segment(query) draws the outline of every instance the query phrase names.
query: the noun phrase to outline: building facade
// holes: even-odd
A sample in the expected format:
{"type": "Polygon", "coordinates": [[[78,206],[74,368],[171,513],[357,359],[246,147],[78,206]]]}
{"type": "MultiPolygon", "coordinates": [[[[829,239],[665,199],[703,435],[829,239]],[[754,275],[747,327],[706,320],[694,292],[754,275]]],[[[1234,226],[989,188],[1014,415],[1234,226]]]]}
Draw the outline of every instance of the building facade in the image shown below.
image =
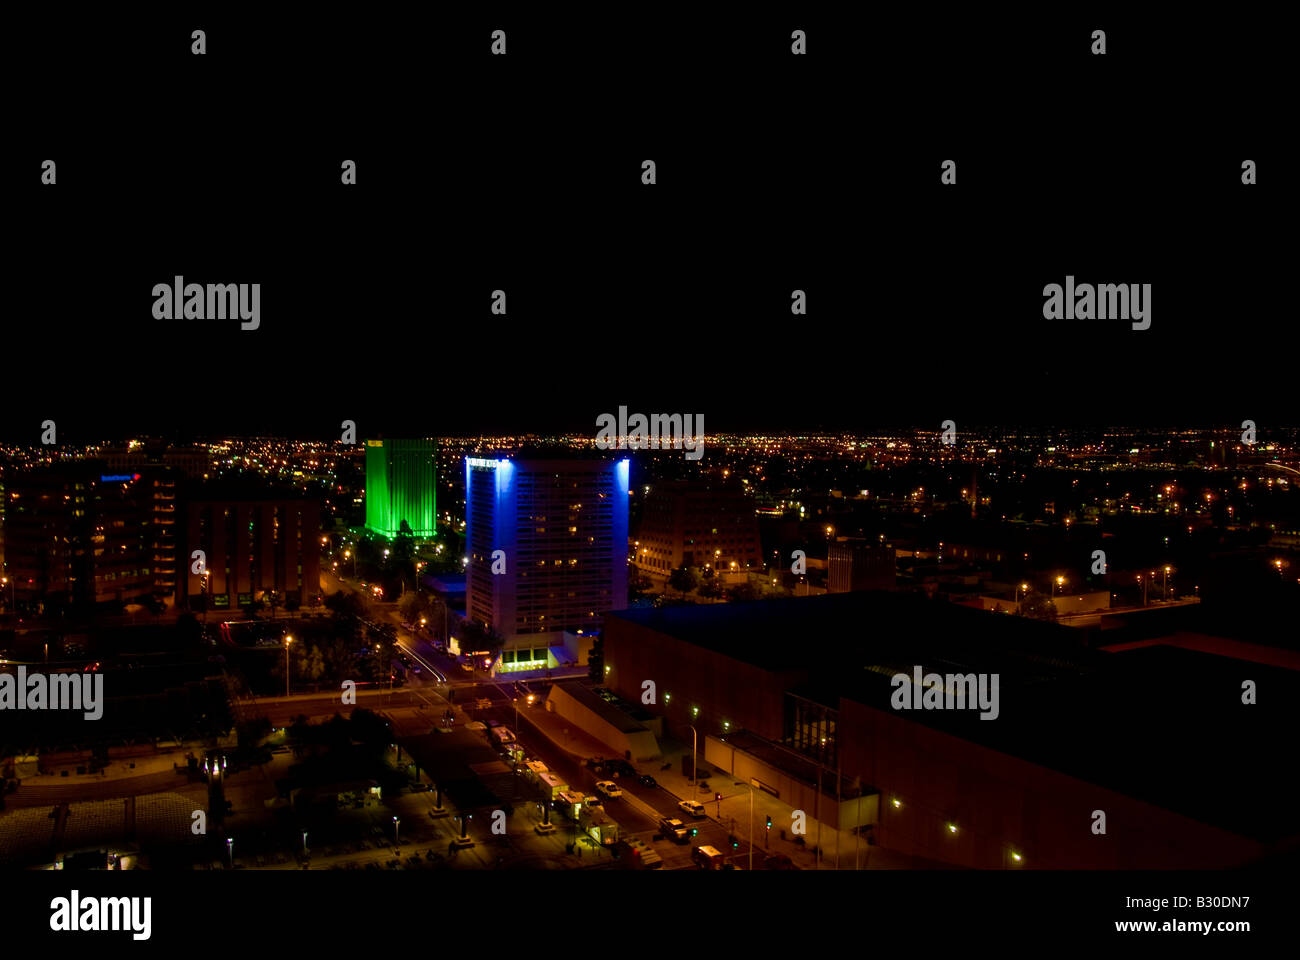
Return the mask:
{"type": "Polygon", "coordinates": [[[467,546],[467,615],[510,640],[571,632],[599,632],[607,612],[627,606],[627,569],[629,466],[628,460],[542,460],[466,458],[467,546]]]}
{"type": "Polygon", "coordinates": [[[247,606],[255,601],[288,609],[318,605],[321,599],[319,575],[320,551],[320,508],[316,500],[199,495],[186,504],[185,554],[188,569],[184,581],[186,598],[191,609],[227,610],[247,606]],[[203,572],[196,572],[192,558],[195,550],[202,551],[203,572]]]}
{"type": "Polygon", "coordinates": [[[366,441],[366,479],[365,500],[367,529],[389,539],[396,537],[404,520],[417,540],[432,538],[436,533],[436,494],[433,441],[425,439],[384,439],[366,441]]]}
{"type": "Polygon", "coordinates": [[[103,461],[84,462],[12,473],[6,493],[6,575],[12,582],[11,596],[19,608],[34,611],[145,601],[155,597],[154,542],[150,494],[139,474],[109,474],[103,461]]]}
{"type": "Polygon", "coordinates": [[[655,485],[645,499],[641,522],[633,546],[635,566],[643,575],[665,577],[679,567],[711,568],[723,572],[759,571],[763,569],[762,549],[754,502],[738,484],[677,481],[655,485]]]}
{"type": "Polygon", "coordinates": [[[894,548],[881,542],[871,542],[864,539],[840,537],[829,545],[828,572],[828,593],[841,593],[863,590],[893,589],[896,584],[896,560],[894,548]]]}

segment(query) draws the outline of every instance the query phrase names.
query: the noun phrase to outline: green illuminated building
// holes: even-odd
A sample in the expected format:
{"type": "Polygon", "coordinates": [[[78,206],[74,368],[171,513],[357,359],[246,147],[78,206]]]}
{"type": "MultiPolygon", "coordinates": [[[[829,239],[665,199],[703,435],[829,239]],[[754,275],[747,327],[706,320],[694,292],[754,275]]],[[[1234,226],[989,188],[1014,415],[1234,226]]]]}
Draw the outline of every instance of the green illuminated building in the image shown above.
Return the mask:
{"type": "Polygon", "coordinates": [[[436,534],[434,454],[432,441],[427,439],[407,440],[367,440],[366,459],[366,526],[370,531],[391,539],[397,535],[403,520],[407,522],[417,540],[431,538],[436,534]]]}

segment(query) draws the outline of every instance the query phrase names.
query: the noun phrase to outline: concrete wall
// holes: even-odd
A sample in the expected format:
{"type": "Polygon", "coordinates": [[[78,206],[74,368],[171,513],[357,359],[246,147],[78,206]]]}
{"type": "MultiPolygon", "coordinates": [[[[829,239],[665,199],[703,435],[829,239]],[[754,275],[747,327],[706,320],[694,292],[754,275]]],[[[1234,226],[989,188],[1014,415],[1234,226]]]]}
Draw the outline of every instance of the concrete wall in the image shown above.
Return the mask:
{"type": "Polygon", "coordinates": [[[878,844],[898,852],[976,868],[1199,869],[1236,866],[1263,851],[1256,842],[1068,776],[914,723],[893,714],[845,700],[840,706],[843,729],[854,732],[843,744],[843,769],[857,774],[881,791],[880,818],[875,833],[878,844]],[[1107,834],[1092,834],[1092,810],[1106,811],[1107,834]],[[1019,853],[1024,860],[1014,862],[1011,853],[1019,853]],[[947,829],[949,822],[957,826],[956,834],[947,829]]]}
{"type": "Polygon", "coordinates": [[[623,758],[629,750],[633,762],[660,758],[661,751],[653,733],[643,727],[630,731],[621,730],[578,701],[565,690],[564,684],[553,684],[547,702],[547,708],[608,746],[613,757],[623,758]]]}
{"type": "Polygon", "coordinates": [[[658,703],[646,706],[649,711],[663,713],[667,733],[690,742],[691,731],[685,726],[692,723],[702,737],[726,732],[725,722],[734,730],[747,729],[769,739],[780,740],[783,734],[784,690],[796,688],[807,680],[806,670],[771,672],[676,639],[641,625],[611,617],[605,628],[605,660],[610,669],[605,684],[626,699],[641,703],[643,680],[654,680],[658,703]],[[729,705],[725,716],[712,707],[716,703],[729,705]],[[701,712],[692,714],[691,707],[698,706],[701,712]]]}
{"type": "MultiPolygon", "coordinates": [[[[704,759],[714,767],[725,772],[735,780],[748,784],[753,778],[769,789],[765,791],[792,809],[805,810],[810,821],[817,819],[830,828],[847,830],[855,825],[876,823],[879,815],[879,796],[875,794],[864,795],[859,806],[858,798],[840,800],[837,812],[835,796],[823,794],[819,801],[813,784],[807,783],[724,741],[706,736],[703,751],[704,759]]],[[[833,790],[834,773],[826,775],[825,789],[833,790]]]]}

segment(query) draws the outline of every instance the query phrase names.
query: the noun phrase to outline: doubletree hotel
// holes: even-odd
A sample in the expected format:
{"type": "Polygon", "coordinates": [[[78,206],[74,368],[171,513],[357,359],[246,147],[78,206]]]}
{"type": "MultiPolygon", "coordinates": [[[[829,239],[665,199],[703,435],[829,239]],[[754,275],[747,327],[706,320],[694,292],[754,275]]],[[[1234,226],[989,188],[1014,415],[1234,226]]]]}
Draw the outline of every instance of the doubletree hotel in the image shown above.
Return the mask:
{"type": "Polygon", "coordinates": [[[366,483],[365,496],[367,529],[389,539],[396,537],[404,520],[417,540],[432,538],[436,533],[434,452],[432,441],[427,439],[382,439],[366,441],[366,483]]]}
{"type": "Polygon", "coordinates": [[[467,559],[467,605],[469,617],[496,630],[504,639],[502,671],[535,669],[583,659],[577,635],[588,637],[599,632],[608,611],[626,608],[629,461],[578,459],[466,459],[467,559]]]}

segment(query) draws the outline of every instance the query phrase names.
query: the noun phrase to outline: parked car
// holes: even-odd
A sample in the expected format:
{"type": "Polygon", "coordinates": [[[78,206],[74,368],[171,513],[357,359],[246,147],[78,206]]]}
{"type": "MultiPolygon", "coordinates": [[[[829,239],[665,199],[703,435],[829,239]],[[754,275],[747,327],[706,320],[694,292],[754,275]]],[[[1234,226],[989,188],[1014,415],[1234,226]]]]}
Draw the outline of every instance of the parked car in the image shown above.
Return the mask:
{"type": "Polygon", "coordinates": [[[584,797],[582,801],[587,807],[591,808],[591,807],[603,809],[603,800],[598,796],[593,795],[584,797]]]}
{"type": "Polygon", "coordinates": [[[693,818],[698,819],[704,818],[706,815],[705,807],[697,801],[693,800],[684,800],[679,802],[678,807],[684,812],[693,818]]]}
{"type": "Polygon", "coordinates": [[[598,781],[596,784],[597,791],[608,798],[616,798],[624,796],[622,790],[612,781],[598,781]]]}
{"type": "Polygon", "coordinates": [[[764,861],[764,867],[769,870],[798,870],[789,857],[780,853],[767,856],[764,861]]]}
{"type": "Polygon", "coordinates": [[[652,788],[657,787],[657,781],[649,774],[638,776],[638,783],[643,786],[652,788]]]}

